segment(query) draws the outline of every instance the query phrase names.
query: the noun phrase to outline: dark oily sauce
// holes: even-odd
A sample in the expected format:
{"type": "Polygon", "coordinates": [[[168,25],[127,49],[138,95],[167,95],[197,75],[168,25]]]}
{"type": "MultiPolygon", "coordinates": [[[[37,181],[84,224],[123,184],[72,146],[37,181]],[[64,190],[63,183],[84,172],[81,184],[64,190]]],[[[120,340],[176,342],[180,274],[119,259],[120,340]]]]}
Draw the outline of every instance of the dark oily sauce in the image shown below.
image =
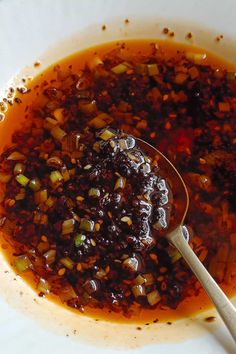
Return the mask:
{"type": "MultiPolygon", "coordinates": [[[[234,289],[235,263],[236,258],[235,239],[236,232],[234,195],[235,185],[235,87],[234,72],[225,70],[225,64],[196,48],[160,43],[160,45],[142,41],[136,41],[120,45],[110,44],[68,58],[45,73],[29,85],[31,91],[26,95],[18,95],[23,102],[9,109],[8,118],[18,115],[27,115],[29,125],[13,135],[15,146],[2,155],[1,180],[6,183],[6,193],[3,205],[5,216],[23,227],[13,235],[14,226],[2,219],[3,229],[8,225],[10,247],[6,254],[24,278],[32,281],[39,294],[51,297],[59,296],[61,301],[90,315],[118,320],[125,317],[135,321],[167,320],[188,315],[206,306],[207,301],[198,283],[178,253],[171,248],[158,230],[152,242],[153,234],[147,234],[147,226],[156,224],[154,219],[141,219],[132,217],[144,209],[144,214],[148,214],[147,208],[128,198],[129,190],[124,196],[128,207],[124,214],[120,215],[118,194],[122,196],[122,187],[128,179],[119,170],[117,175],[106,173],[112,165],[98,176],[96,171],[89,177],[93,164],[88,161],[96,155],[85,156],[88,160],[85,166],[80,145],[97,139],[97,133],[108,126],[121,129],[154,145],[172,161],[182,174],[188,186],[190,195],[190,207],[186,222],[192,230],[191,246],[229,295],[234,289]],[[105,191],[91,184],[101,177],[110,182],[102,186],[112,192],[112,198],[108,198],[102,206],[100,217],[96,202],[103,199],[105,191]],[[98,261],[96,250],[103,247],[103,258],[98,261]],[[26,159],[18,156],[8,157],[14,152],[24,155],[26,159]],[[73,174],[82,179],[75,185],[73,174]],[[114,250],[120,254],[117,258],[110,256],[114,250]],[[79,71],[85,62],[89,63],[83,72],[79,71]],[[113,221],[119,214],[119,223],[113,221]],[[88,169],[81,173],[82,165],[88,169]],[[73,209],[79,208],[79,216],[73,209]],[[141,234],[151,236],[142,239],[141,234]],[[143,240],[150,241],[149,246],[143,240]]],[[[13,131],[13,127],[4,122],[7,133],[13,131]]]]}

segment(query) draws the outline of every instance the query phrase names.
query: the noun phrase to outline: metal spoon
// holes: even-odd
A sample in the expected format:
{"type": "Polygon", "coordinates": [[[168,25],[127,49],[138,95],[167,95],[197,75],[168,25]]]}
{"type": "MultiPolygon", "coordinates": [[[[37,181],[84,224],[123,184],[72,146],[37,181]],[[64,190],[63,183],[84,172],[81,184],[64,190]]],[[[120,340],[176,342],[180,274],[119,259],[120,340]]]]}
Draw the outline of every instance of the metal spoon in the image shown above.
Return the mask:
{"type": "Polygon", "coordinates": [[[173,220],[171,220],[167,235],[166,236],[171,245],[177,248],[191,269],[198,279],[212,301],[236,343],[236,309],[215,281],[190,247],[184,236],[185,227],[183,225],[189,204],[189,197],[187,188],[180,174],[169,160],[159,151],[151,145],[140,139],[136,138],[141,149],[146,152],[149,157],[158,157],[158,164],[161,170],[164,171],[164,176],[171,187],[176,203],[175,214],[173,220]]]}

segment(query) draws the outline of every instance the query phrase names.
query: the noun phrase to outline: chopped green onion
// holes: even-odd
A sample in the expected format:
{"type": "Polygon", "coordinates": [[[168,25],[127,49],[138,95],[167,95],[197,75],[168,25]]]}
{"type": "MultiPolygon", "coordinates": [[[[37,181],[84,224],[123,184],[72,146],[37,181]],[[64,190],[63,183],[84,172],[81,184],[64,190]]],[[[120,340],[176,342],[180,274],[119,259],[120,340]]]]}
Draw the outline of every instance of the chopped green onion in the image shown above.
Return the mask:
{"type": "Polygon", "coordinates": [[[153,291],[148,294],[147,293],[147,298],[149,305],[153,306],[157,304],[157,303],[161,301],[161,297],[158,291],[157,290],[153,290],[153,291]]]}
{"type": "Polygon", "coordinates": [[[61,174],[63,178],[63,179],[65,182],[69,180],[70,179],[70,175],[68,170],[67,170],[66,166],[63,166],[61,169],[61,174]]]}
{"type": "Polygon", "coordinates": [[[55,119],[50,118],[46,118],[43,123],[44,130],[45,129],[50,130],[54,128],[58,123],[55,119]]]}
{"type": "Polygon", "coordinates": [[[142,296],[146,296],[146,290],[144,286],[142,285],[135,285],[132,287],[132,291],[135,298],[141,297],[142,296]]]}
{"type": "Polygon", "coordinates": [[[15,196],[15,200],[23,200],[25,197],[25,189],[23,188],[21,188],[19,193],[15,196]]]}
{"type": "Polygon", "coordinates": [[[136,66],[135,69],[136,72],[141,75],[147,75],[148,71],[147,65],[145,64],[140,64],[136,66]]]}
{"type": "Polygon", "coordinates": [[[168,252],[169,255],[171,259],[171,262],[174,263],[178,261],[178,260],[182,258],[182,256],[177,249],[173,248],[174,247],[169,247],[168,252]]]}
{"type": "Polygon", "coordinates": [[[236,78],[236,72],[227,72],[226,77],[228,81],[234,81],[236,78]]]}
{"type": "Polygon", "coordinates": [[[47,162],[46,160],[48,166],[55,168],[59,168],[63,166],[63,161],[57,156],[53,156],[49,158],[48,157],[47,162]]]}
{"type": "Polygon", "coordinates": [[[102,140],[106,141],[115,136],[115,134],[109,130],[107,129],[106,129],[102,131],[103,132],[99,134],[99,136],[102,140]]]}
{"type": "Polygon", "coordinates": [[[188,78],[188,74],[182,73],[177,73],[174,80],[175,83],[180,85],[184,83],[187,79],[188,78]]]}
{"type": "Polygon", "coordinates": [[[84,104],[85,103],[81,103],[79,104],[79,108],[83,113],[87,114],[90,114],[96,111],[97,109],[96,105],[96,101],[93,100],[92,102],[84,104]]]}
{"type": "Polygon", "coordinates": [[[206,59],[206,54],[204,53],[198,53],[186,52],[185,56],[186,58],[187,59],[195,63],[200,63],[204,60],[206,59]]]}
{"type": "Polygon", "coordinates": [[[56,127],[52,128],[50,132],[51,132],[51,134],[56,140],[61,141],[62,141],[62,140],[66,135],[67,133],[58,126],[54,126],[56,127]]]}
{"type": "Polygon", "coordinates": [[[79,229],[80,227],[80,229],[85,231],[92,232],[94,229],[94,221],[87,219],[82,219],[80,223],[79,229]]]}
{"type": "Polygon", "coordinates": [[[29,183],[29,188],[35,192],[39,191],[41,187],[41,183],[39,179],[37,177],[32,179],[31,179],[29,183]]]}
{"type": "Polygon", "coordinates": [[[26,187],[26,186],[29,182],[30,181],[29,178],[28,179],[25,175],[21,174],[18,174],[15,178],[18,183],[24,187],[26,187]]]}
{"type": "Polygon", "coordinates": [[[50,125],[51,123],[52,128],[55,126],[59,125],[58,124],[57,120],[54,119],[50,117],[47,117],[46,120],[50,125]]]}
{"type": "Polygon", "coordinates": [[[47,189],[42,189],[44,190],[40,190],[34,193],[34,199],[36,204],[41,204],[47,201],[48,197],[47,189]]]}
{"type": "Polygon", "coordinates": [[[74,290],[72,286],[68,284],[69,285],[64,285],[60,290],[59,296],[62,302],[67,302],[69,300],[77,297],[77,295],[74,290]]]}
{"type": "Polygon", "coordinates": [[[88,193],[89,196],[92,197],[96,198],[100,197],[100,190],[97,188],[91,188],[88,193]]]}
{"type": "Polygon", "coordinates": [[[45,257],[46,261],[47,264],[51,264],[55,261],[56,255],[56,250],[52,249],[49,250],[45,253],[42,255],[45,257]]]}
{"type": "Polygon", "coordinates": [[[148,286],[153,284],[154,283],[154,279],[152,274],[151,273],[149,274],[142,274],[143,279],[144,277],[145,282],[145,286],[148,286]]]}
{"type": "Polygon", "coordinates": [[[64,235],[72,233],[74,230],[75,220],[73,219],[67,219],[69,220],[65,220],[62,225],[62,235],[64,235]]]}
{"type": "Polygon", "coordinates": [[[25,165],[19,162],[20,163],[16,163],[16,165],[14,167],[14,173],[15,175],[19,174],[23,174],[25,170],[25,165]]]}
{"type": "Polygon", "coordinates": [[[48,223],[48,217],[47,215],[42,213],[43,212],[36,211],[34,215],[33,222],[34,224],[43,225],[47,225],[48,223]]]}
{"type": "Polygon", "coordinates": [[[127,71],[128,67],[122,63],[117,65],[111,69],[112,72],[119,75],[120,74],[125,73],[127,71]]]}
{"type": "Polygon", "coordinates": [[[95,68],[97,67],[95,66],[102,65],[104,64],[102,60],[98,55],[95,55],[89,60],[88,65],[89,69],[92,70],[95,68]]]}
{"type": "Polygon", "coordinates": [[[18,256],[15,260],[14,265],[19,272],[23,272],[27,270],[30,267],[31,263],[30,259],[26,256],[24,255],[20,255],[22,256],[18,256]]]}
{"type": "Polygon", "coordinates": [[[51,197],[49,197],[45,202],[45,203],[49,209],[50,208],[55,204],[55,199],[51,197]]]}
{"type": "Polygon", "coordinates": [[[55,185],[59,183],[63,180],[63,178],[61,174],[57,169],[56,171],[52,171],[50,174],[50,179],[53,185],[55,185]]]}
{"type": "Polygon", "coordinates": [[[139,274],[134,280],[134,284],[137,285],[141,285],[145,283],[145,280],[141,274],[139,274]]]}
{"type": "Polygon", "coordinates": [[[7,173],[0,172],[0,182],[3,183],[8,183],[10,180],[12,176],[11,174],[7,174],[7,173]]]}
{"type": "Polygon", "coordinates": [[[88,124],[89,126],[94,128],[97,129],[103,128],[110,124],[113,120],[113,118],[109,115],[105,113],[101,113],[88,122],[88,124]]]}
{"type": "MultiPolygon", "coordinates": [[[[73,132],[63,137],[61,144],[62,142],[62,150],[68,151],[72,153],[76,150],[79,150],[82,146],[82,144],[80,144],[80,134],[77,132],[73,132]]],[[[82,151],[78,151],[80,152],[82,151]]]]}
{"type": "Polygon", "coordinates": [[[60,258],[60,263],[62,264],[68,269],[72,270],[74,266],[74,262],[68,257],[66,257],[61,259],[60,258]]]}
{"type": "Polygon", "coordinates": [[[64,122],[64,117],[63,113],[64,109],[62,108],[58,108],[54,110],[53,114],[55,118],[59,125],[63,124],[64,122]]]}
{"type": "Polygon", "coordinates": [[[149,76],[154,76],[159,74],[159,70],[157,64],[148,64],[147,67],[149,76]]]}
{"type": "Polygon", "coordinates": [[[15,151],[11,153],[7,158],[7,160],[11,160],[15,161],[20,160],[24,160],[26,159],[25,155],[24,155],[21,153],[17,151],[15,151]]]}
{"type": "Polygon", "coordinates": [[[126,184],[126,178],[120,177],[119,177],[116,182],[114,188],[114,190],[120,189],[118,188],[124,189],[126,184]]]}
{"type": "Polygon", "coordinates": [[[41,293],[42,293],[46,294],[50,292],[50,285],[48,281],[42,278],[40,278],[37,288],[37,290],[41,293]]]}
{"type": "Polygon", "coordinates": [[[80,233],[81,234],[77,234],[75,237],[74,242],[76,247],[80,247],[84,242],[86,238],[86,236],[80,233]]]}
{"type": "Polygon", "coordinates": [[[101,146],[100,141],[99,143],[98,141],[94,143],[93,146],[93,150],[97,152],[98,154],[100,152],[100,148],[101,146]]]}

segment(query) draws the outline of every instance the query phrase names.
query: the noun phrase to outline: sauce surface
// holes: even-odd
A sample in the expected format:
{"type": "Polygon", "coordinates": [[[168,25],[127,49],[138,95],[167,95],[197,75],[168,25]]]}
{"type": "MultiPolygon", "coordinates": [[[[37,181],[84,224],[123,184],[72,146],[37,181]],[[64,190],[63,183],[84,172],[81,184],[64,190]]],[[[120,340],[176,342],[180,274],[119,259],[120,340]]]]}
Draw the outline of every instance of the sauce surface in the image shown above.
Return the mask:
{"type": "MultiPolygon", "coordinates": [[[[77,117],[79,123],[72,123],[72,128],[81,131],[88,125],[90,129],[102,128],[101,124],[109,125],[142,138],[158,148],[172,161],[182,174],[189,188],[190,196],[190,209],[185,223],[192,229],[191,243],[195,251],[216,279],[230,296],[234,291],[236,251],[235,236],[235,203],[233,198],[235,187],[235,84],[233,68],[202,50],[196,48],[162,42],[154,44],[147,41],[135,41],[118,44],[110,44],[79,53],[60,62],[26,85],[31,91],[26,94],[17,94],[22,103],[16,103],[10,108],[5,121],[1,123],[7,136],[15,130],[15,117],[20,117],[19,125],[25,116],[30,126],[13,137],[18,146],[16,150],[28,154],[23,145],[33,145],[32,136],[37,140],[42,132],[40,123],[44,118],[58,119],[69,112],[77,117]],[[80,75],[79,71],[84,67],[84,63],[89,63],[89,67],[80,75]],[[33,120],[34,130],[30,129],[33,120]]],[[[158,290],[162,296],[162,301],[152,309],[144,308],[141,301],[136,301],[131,312],[123,314],[110,309],[89,308],[85,306],[85,314],[108,319],[143,322],[161,320],[167,321],[177,318],[187,316],[210,305],[192,274],[177,253],[169,254],[168,268],[163,265],[162,274],[155,275],[155,288],[147,288],[148,293],[158,290]],[[166,283],[170,270],[179,278],[177,287],[166,283]]],[[[125,291],[130,291],[130,284],[137,287],[146,282],[147,286],[154,286],[154,280],[150,283],[150,273],[142,273],[149,276],[145,278],[137,274],[126,279],[125,291]]],[[[31,271],[27,271],[20,274],[43,294],[48,290],[31,271]]],[[[6,254],[12,264],[16,264],[12,251],[17,249],[15,241],[11,239],[11,246],[7,245],[6,254]]],[[[2,208],[10,214],[12,209],[11,202],[16,197],[8,195],[8,204],[2,208]]],[[[67,266],[56,269],[60,277],[67,277],[67,266]]],[[[49,251],[44,238],[37,243],[45,253],[49,251]]],[[[153,249],[151,260],[158,265],[157,255],[153,249]]],[[[163,249],[170,247],[164,244],[163,249]]],[[[52,298],[57,296],[49,294],[52,298]]]]}

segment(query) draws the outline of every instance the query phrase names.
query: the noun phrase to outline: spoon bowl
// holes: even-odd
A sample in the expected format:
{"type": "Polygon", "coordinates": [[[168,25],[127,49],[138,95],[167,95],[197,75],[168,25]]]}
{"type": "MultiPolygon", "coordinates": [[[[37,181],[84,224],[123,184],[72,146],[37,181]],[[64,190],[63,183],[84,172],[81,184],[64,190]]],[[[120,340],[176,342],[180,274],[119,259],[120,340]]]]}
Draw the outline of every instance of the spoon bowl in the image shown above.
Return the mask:
{"type": "Polygon", "coordinates": [[[171,214],[168,230],[170,232],[178,226],[183,224],[188,210],[189,204],[189,197],[187,188],[180,174],[173,164],[158,150],[143,140],[138,138],[134,138],[137,140],[138,144],[143,151],[149,156],[153,159],[157,160],[161,175],[167,182],[173,195],[172,197],[173,201],[173,210],[171,214]]]}
{"type": "Polygon", "coordinates": [[[153,159],[157,160],[161,173],[161,176],[167,180],[173,194],[173,211],[167,231],[166,237],[172,246],[176,247],[192,270],[211,299],[229,331],[236,343],[236,309],[215,281],[190,247],[186,239],[185,234],[186,228],[183,224],[186,216],[189,204],[189,197],[187,188],[180,174],[171,162],[158,150],[141,139],[136,138],[137,141],[141,149],[149,156],[153,159]]]}

